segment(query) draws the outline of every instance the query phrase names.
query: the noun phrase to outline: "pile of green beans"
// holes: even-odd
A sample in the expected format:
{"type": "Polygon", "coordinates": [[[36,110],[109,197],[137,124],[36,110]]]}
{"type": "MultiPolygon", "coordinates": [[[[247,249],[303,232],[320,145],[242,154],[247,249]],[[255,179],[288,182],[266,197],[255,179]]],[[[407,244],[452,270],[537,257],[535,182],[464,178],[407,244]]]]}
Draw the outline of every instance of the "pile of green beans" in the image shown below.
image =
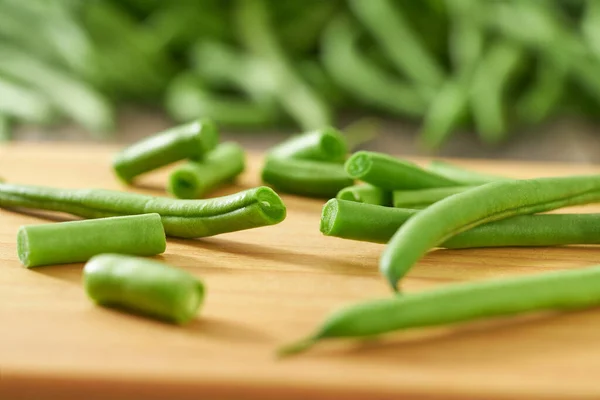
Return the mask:
{"type": "Polygon", "coordinates": [[[338,123],[338,114],[382,115],[421,123],[419,142],[430,149],[440,148],[456,130],[473,129],[483,142],[493,146],[510,138],[510,134],[533,124],[541,124],[562,115],[578,114],[597,119],[600,96],[600,81],[596,73],[600,65],[599,11],[596,1],[448,0],[405,1],[385,0],[254,0],[165,2],[130,0],[83,1],[3,0],[0,9],[0,138],[10,139],[12,127],[27,122],[49,127],[69,119],[96,136],[104,139],[112,133],[119,107],[128,103],[163,107],[176,122],[187,122],[200,117],[210,118],[226,128],[250,130],[267,128],[311,130],[338,123]]]}

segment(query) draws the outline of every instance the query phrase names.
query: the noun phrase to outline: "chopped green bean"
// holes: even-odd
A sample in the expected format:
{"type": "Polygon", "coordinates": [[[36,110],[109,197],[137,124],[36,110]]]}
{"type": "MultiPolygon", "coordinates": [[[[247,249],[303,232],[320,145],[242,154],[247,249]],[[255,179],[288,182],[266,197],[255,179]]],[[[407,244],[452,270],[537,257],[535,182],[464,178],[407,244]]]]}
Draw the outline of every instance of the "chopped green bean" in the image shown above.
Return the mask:
{"type": "Polygon", "coordinates": [[[392,206],[392,196],[390,192],[369,184],[359,184],[344,188],[337,193],[336,198],[342,200],[385,206],[392,206]]]}
{"type": "Polygon", "coordinates": [[[327,127],[325,128],[293,136],[285,141],[271,148],[269,152],[269,157],[284,158],[292,158],[335,163],[344,163],[348,150],[344,136],[334,128],[327,127]]]}
{"type": "Polygon", "coordinates": [[[27,268],[45,265],[71,263],[87,261],[93,256],[104,253],[114,253],[144,256],[153,256],[164,252],[166,247],[165,233],[159,213],[146,214],[57,223],[21,226],[17,236],[17,246],[19,259],[27,268]]]}

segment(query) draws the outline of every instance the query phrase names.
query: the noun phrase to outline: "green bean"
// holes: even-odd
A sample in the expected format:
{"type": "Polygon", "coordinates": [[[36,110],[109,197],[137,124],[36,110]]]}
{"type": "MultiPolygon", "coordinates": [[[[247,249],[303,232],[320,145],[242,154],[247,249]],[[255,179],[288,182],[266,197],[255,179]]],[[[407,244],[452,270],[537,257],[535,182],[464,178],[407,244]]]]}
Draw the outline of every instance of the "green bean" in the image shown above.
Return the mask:
{"type": "Polygon", "coordinates": [[[323,339],[359,337],[367,337],[403,329],[435,326],[499,316],[505,316],[549,310],[563,311],[592,307],[600,304],[600,265],[589,268],[536,274],[531,276],[504,278],[486,281],[452,284],[441,288],[384,299],[368,301],[344,308],[332,314],[316,332],[305,339],[281,349],[280,356],[304,351],[323,339]]]}
{"type": "Polygon", "coordinates": [[[205,159],[201,162],[191,161],[174,170],[169,177],[168,191],[177,197],[190,199],[202,197],[212,190],[227,182],[235,179],[245,169],[245,156],[243,148],[235,142],[224,142],[207,154],[205,159]]]}
{"type": "Polygon", "coordinates": [[[457,182],[462,185],[479,185],[496,181],[509,179],[500,176],[484,174],[472,171],[441,160],[433,160],[428,164],[427,169],[439,175],[444,176],[457,182]]]}
{"type": "Polygon", "coordinates": [[[369,184],[359,184],[344,188],[337,193],[336,198],[342,200],[385,206],[391,206],[392,202],[392,197],[390,192],[369,184]]]}
{"type": "Polygon", "coordinates": [[[4,43],[0,47],[0,72],[19,81],[22,81],[46,96],[56,108],[87,128],[93,133],[102,136],[113,128],[114,120],[113,110],[106,99],[87,85],[25,53],[4,43]]]}
{"type": "Polygon", "coordinates": [[[594,0],[586,0],[585,13],[582,23],[582,30],[584,37],[589,44],[594,53],[598,56],[600,56],[600,27],[599,23],[600,19],[600,4],[594,0]]]}
{"type": "Polygon", "coordinates": [[[285,206],[277,194],[267,187],[258,187],[227,196],[202,200],[182,200],[100,189],[61,189],[35,186],[0,184],[0,208],[29,208],[63,212],[86,218],[97,218],[137,214],[160,213],[167,236],[190,238],[201,237],[276,224],[282,221],[286,214],[285,206]]]}
{"type": "Polygon", "coordinates": [[[205,291],[203,283],[187,272],[180,270],[163,263],[142,258],[113,254],[104,254],[93,257],[85,266],[83,272],[83,278],[85,290],[89,298],[99,305],[118,308],[180,324],[184,324],[192,320],[196,315],[204,299],[205,291]]]}
{"type": "Polygon", "coordinates": [[[29,268],[45,265],[71,263],[87,261],[93,256],[104,253],[115,253],[145,256],[157,255],[164,252],[166,247],[165,233],[159,213],[146,214],[57,223],[21,226],[18,232],[17,239],[18,256],[23,265],[29,268]]]}
{"type": "Polygon", "coordinates": [[[55,111],[46,98],[35,91],[6,79],[0,76],[0,112],[29,122],[42,124],[49,123],[55,120],[55,111]]]}
{"type": "Polygon", "coordinates": [[[10,118],[6,115],[0,113],[0,142],[3,141],[7,141],[11,139],[12,135],[12,126],[10,118]]]}
{"type": "Polygon", "coordinates": [[[325,32],[322,39],[321,59],[325,68],[337,84],[365,103],[397,115],[414,117],[421,116],[426,108],[426,103],[412,86],[392,76],[369,61],[358,49],[359,34],[357,29],[346,16],[335,17],[325,32]]]}
{"type": "Polygon", "coordinates": [[[271,126],[280,119],[278,111],[269,105],[241,98],[228,97],[211,92],[198,77],[188,73],[183,73],[170,83],[165,94],[165,107],[174,119],[181,122],[186,122],[201,117],[212,119],[216,124],[228,127],[242,127],[246,128],[271,126]]]}
{"type": "Polygon", "coordinates": [[[171,128],[144,139],[125,148],[116,155],[113,161],[113,168],[116,175],[124,182],[130,183],[136,176],[180,160],[188,158],[194,160],[202,159],[206,153],[215,148],[219,139],[219,135],[216,125],[209,119],[200,119],[189,123],[171,128]]]}
{"type": "Polygon", "coordinates": [[[393,200],[393,206],[397,208],[405,208],[420,209],[425,208],[443,199],[470,189],[474,186],[455,186],[453,187],[446,187],[411,190],[397,190],[392,192],[393,200]]]}
{"type": "Polygon", "coordinates": [[[346,161],[345,166],[346,171],[350,177],[364,181],[373,185],[389,191],[404,189],[419,189],[437,187],[446,187],[460,185],[455,181],[444,177],[423,169],[415,164],[408,161],[397,159],[386,154],[366,151],[360,151],[355,153],[346,161]]]}
{"type": "Polygon", "coordinates": [[[347,176],[342,165],[317,161],[289,158],[268,157],[262,171],[262,181],[281,191],[294,194],[322,198],[329,198],[333,197],[342,189],[353,184],[353,180],[347,176]]]}
{"type": "Polygon", "coordinates": [[[572,205],[586,204],[600,200],[600,175],[499,181],[486,184],[444,199],[428,207],[401,227],[392,238],[383,253],[379,263],[381,272],[386,276],[393,289],[397,290],[398,280],[404,276],[413,265],[431,248],[459,233],[485,223],[499,220],[518,215],[538,213],[572,205]]]}
{"type": "Polygon", "coordinates": [[[269,153],[269,157],[284,158],[290,158],[337,163],[344,163],[348,150],[347,144],[343,135],[337,130],[331,127],[328,127],[316,130],[293,136],[270,149],[269,153]]]}
{"type": "MultiPolygon", "coordinates": [[[[600,214],[540,214],[538,215],[522,215],[484,224],[465,231],[443,242],[440,247],[451,249],[489,247],[520,247],[553,246],[581,244],[600,244],[600,214]]],[[[385,207],[332,198],[323,208],[320,230],[323,234],[340,238],[379,243],[388,243],[396,231],[410,218],[418,214],[419,210],[385,207]]]]}
{"type": "Polygon", "coordinates": [[[558,107],[566,90],[567,80],[567,65],[558,65],[555,63],[545,62],[541,62],[536,69],[536,77],[532,85],[522,96],[518,101],[516,105],[516,109],[519,119],[529,124],[539,124],[549,117],[554,110],[558,107]]]}

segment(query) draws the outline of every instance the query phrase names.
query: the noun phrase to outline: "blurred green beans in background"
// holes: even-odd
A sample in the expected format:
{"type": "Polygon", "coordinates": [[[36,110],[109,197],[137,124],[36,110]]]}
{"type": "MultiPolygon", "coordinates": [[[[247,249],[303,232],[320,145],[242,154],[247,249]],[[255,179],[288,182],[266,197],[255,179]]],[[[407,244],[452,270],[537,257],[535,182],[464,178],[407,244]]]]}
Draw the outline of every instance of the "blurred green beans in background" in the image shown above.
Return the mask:
{"type": "Polygon", "coordinates": [[[375,116],[407,120],[422,125],[417,140],[424,149],[434,150],[443,146],[459,128],[474,131],[487,146],[499,145],[522,127],[538,125],[562,115],[578,114],[594,120],[600,113],[600,2],[593,0],[327,0],[180,0],[173,3],[155,0],[118,0],[90,1],[0,0],[0,128],[2,140],[10,139],[10,129],[23,123],[49,127],[65,121],[74,122],[101,140],[114,131],[118,111],[128,103],[163,108],[174,121],[183,122],[199,117],[210,117],[225,128],[253,131],[272,128],[309,130],[337,124],[340,115],[351,115],[356,119],[375,116]]]}

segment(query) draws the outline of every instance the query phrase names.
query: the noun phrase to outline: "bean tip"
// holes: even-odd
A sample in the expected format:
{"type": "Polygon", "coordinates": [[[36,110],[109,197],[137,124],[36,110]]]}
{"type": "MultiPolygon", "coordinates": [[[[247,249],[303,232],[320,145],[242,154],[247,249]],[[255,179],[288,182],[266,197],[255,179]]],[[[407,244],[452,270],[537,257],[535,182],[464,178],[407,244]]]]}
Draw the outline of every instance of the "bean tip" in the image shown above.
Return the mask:
{"type": "Polygon", "coordinates": [[[281,347],[276,351],[277,358],[283,358],[291,356],[306,351],[312,347],[316,342],[315,338],[310,338],[304,339],[281,347]]]}

